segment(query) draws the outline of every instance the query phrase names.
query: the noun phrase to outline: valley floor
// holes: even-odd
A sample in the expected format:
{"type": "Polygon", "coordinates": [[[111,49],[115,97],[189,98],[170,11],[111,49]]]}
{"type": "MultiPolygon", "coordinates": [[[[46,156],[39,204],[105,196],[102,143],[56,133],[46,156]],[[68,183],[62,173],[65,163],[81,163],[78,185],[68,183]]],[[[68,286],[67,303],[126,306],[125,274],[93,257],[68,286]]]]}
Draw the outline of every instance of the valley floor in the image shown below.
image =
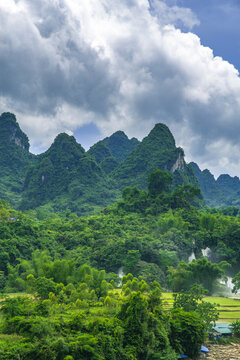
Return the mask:
{"type": "Polygon", "coordinates": [[[240,344],[232,343],[233,344],[225,345],[216,345],[216,344],[208,346],[209,350],[209,354],[208,354],[206,359],[209,360],[240,360],[240,344]]]}

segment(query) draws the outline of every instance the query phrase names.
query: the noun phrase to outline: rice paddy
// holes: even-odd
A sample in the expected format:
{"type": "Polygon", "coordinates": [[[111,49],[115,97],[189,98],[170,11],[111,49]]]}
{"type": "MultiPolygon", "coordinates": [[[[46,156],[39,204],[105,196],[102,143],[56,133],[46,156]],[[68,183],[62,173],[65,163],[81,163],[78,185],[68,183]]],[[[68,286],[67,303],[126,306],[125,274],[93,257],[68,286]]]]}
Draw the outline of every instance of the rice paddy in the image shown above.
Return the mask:
{"type": "MultiPolygon", "coordinates": [[[[206,296],[205,298],[208,302],[217,304],[217,309],[219,310],[220,314],[219,318],[217,322],[223,323],[225,322],[230,323],[237,320],[240,320],[240,299],[222,297],[206,296]]],[[[173,304],[173,294],[171,293],[163,293],[163,305],[166,310],[171,308],[173,304]]]]}

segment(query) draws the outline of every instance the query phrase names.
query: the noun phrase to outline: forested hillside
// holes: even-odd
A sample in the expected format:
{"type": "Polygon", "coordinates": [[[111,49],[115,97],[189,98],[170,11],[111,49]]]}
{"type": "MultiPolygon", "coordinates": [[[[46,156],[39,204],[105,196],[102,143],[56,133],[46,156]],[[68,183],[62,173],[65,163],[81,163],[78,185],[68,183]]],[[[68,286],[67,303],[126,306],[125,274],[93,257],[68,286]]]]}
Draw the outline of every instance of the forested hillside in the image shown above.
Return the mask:
{"type": "MultiPolygon", "coordinates": [[[[82,359],[177,360],[180,353],[185,353],[196,359],[210,323],[219,317],[215,306],[203,300],[203,294],[224,291],[224,286],[219,283],[227,270],[235,274],[239,269],[240,256],[239,247],[240,221],[234,208],[225,209],[226,216],[219,211],[203,212],[194,207],[200,191],[189,185],[179,186],[172,191],[173,177],[167,172],[157,170],[148,175],[148,190],[141,190],[135,186],[124,189],[121,201],[105,209],[97,216],[80,217],[73,213],[64,218],[40,208],[23,213],[15,210],[3,199],[0,204],[0,288],[3,293],[18,293],[9,297],[4,296],[0,308],[0,358],[5,360],[26,359],[44,359],[63,360],[82,359]],[[183,292],[175,295],[172,310],[164,309],[162,301],[162,289],[183,292]],[[202,252],[208,246],[212,255],[208,258],[202,256],[202,252]],[[194,250],[197,260],[187,261],[194,250]],[[127,274],[120,279],[118,274],[127,274]]],[[[240,287],[239,274],[234,279],[236,290],[240,287]]]]}
{"type": "Polygon", "coordinates": [[[14,115],[9,113],[3,113],[0,117],[0,188],[0,198],[9,200],[14,206],[18,206],[21,198],[25,176],[28,168],[35,161],[35,156],[29,153],[29,142],[27,137],[21,130],[14,115]]]}
{"type": "Polygon", "coordinates": [[[192,168],[187,165],[184,160],[184,153],[182,149],[176,147],[174,138],[167,126],[163,124],[157,124],[149,134],[130,154],[119,167],[114,170],[112,175],[119,183],[121,188],[132,185],[136,185],[142,188],[147,188],[147,177],[149,173],[156,169],[159,169],[173,173],[174,183],[175,186],[179,185],[190,184],[198,187],[199,185],[197,180],[193,173],[192,168]]]}
{"type": "Polygon", "coordinates": [[[31,260],[35,251],[46,251],[57,260],[63,258],[73,261],[77,267],[86,263],[98,269],[116,273],[122,268],[125,273],[130,272],[135,276],[141,276],[145,281],[150,282],[156,280],[165,288],[178,289],[187,289],[197,281],[211,291],[215,280],[222,277],[224,263],[216,270],[212,269],[208,260],[201,258],[203,249],[209,247],[212,251],[210,258],[213,262],[220,263],[225,260],[231,265],[234,272],[239,270],[238,265],[240,261],[239,241],[240,233],[240,221],[238,217],[227,216],[220,213],[203,213],[192,206],[199,191],[189,186],[179,187],[173,191],[165,185],[170,179],[164,179],[164,185],[156,181],[163,175],[168,174],[157,170],[149,179],[149,191],[140,190],[136,187],[126,188],[123,192],[123,200],[115,205],[104,210],[101,214],[84,218],[71,214],[65,218],[39,211],[31,211],[25,214],[11,209],[2,201],[0,217],[1,258],[0,269],[2,271],[3,281],[11,291],[21,291],[26,290],[19,279],[25,274],[24,265],[19,265],[21,261],[31,260]],[[186,277],[178,278],[178,273],[170,272],[170,265],[173,269],[179,264],[181,273],[186,270],[186,277]],[[198,271],[198,261],[200,268],[206,262],[206,270],[210,271],[207,277],[202,276],[198,271]],[[193,251],[199,260],[195,261],[194,268],[187,264],[188,260],[193,251]],[[182,270],[180,261],[186,262],[182,270]],[[17,221],[8,220],[13,218],[17,221]]]}
{"type": "Polygon", "coordinates": [[[195,175],[200,185],[201,190],[205,200],[206,204],[211,207],[220,207],[235,206],[240,207],[240,181],[237,176],[233,177],[227,174],[221,174],[216,180],[208,169],[201,171],[197,164],[192,162],[190,164],[193,169],[195,175]]]}
{"type": "Polygon", "coordinates": [[[102,169],[94,160],[76,141],[74,137],[64,133],[58,135],[52,145],[46,152],[38,156],[36,163],[28,169],[24,184],[23,199],[21,205],[22,209],[34,208],[48,203],[56,210],[68,210],[82,212],[94,210],[94,206],[103,207],[108,204],[108,199],[114,199],[115,193],[111,190],[111,186],[102,169]]]}
{"type": "Polygon", "coordinates": [[[188,184],[197,188],[200,187],[204,200],[200,204],[213,207],[232,206],[240,207],[240,180],[236,177],[232,178],[228,175],[222,175],[216,180],[208,170],[201,171],[196,163],[185,164],[184,155],[184,149],[176,147],[174,138],[167,126],[163,124],[156,124],[150,133],[140,142],[135,138],[130,139],[121,131],[117,131],[112,135],[96,143],[86,152],[81,145],[77,143],[74,137],[66,134],[59,134],[47,151],[37,156],[29,153],[29,142],[27,137],[20,128],[15,116],[10,113],[3,113],[0,117],[1,142],[0,151],[0,196],[8,201],[17,208],[23,210],[44,207],[52,212],[61,211],[66,214],[70,212],[75,212],[79,215],[88,214],[97,214],[102,209],[120,199],[120,193],[126,187],[135,185],[142,189],[147,189],[148,174],[157,169],[163,170],[173,175],[172,190],[179,185],[188,184]]]}

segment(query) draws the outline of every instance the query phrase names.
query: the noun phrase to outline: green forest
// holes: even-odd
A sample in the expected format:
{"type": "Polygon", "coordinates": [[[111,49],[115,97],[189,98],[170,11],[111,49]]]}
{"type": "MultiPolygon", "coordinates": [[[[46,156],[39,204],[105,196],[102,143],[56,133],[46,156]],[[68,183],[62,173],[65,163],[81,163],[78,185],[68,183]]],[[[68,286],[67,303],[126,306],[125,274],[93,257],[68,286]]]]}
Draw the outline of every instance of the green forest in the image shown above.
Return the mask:
{"type": "MultiPolygon", "coordinates": [[[[234,294],[240,289],[240,214],[237,194],[240,190],[240,179],[223,174],[216,180],[208,170],[201,171],[196,163],[187,164],[184,159],[184,150],[176,146],[174,138],[167,126],[158,123],[141,142],[134,138],[130,139],[120,130],[95,144],[86,152],[74,137],[63,133],[58,135],[48,150],[36,156],[29,152],[29,140],[20,128],[15,116],[10,113],[3,113],[0,117],[0,296],[0,360],[177,360],[182,353],[194,360],[198,359],[200,350],[213,326],[219,318],[219,307],[208,295],[229,296],[231,291],[224,285],[231,277],[234,294]],[[169,293],[171,306],[165,304],[169,293]]],[[[240,336],[240,321],[234,323],[234,334],[240,336]]]]}
{"type": "Polygon", "coordinates": [[[175,360],[183,353],[194,359],[198,358],[200,347],[206,339],[207,331],[218,317],[217,307],[203,299],[203,295],[222,292],[224,286],[218,282],[226,277],[226,272],[232,272],[236,292],[240,286],[239,264],[240,256],[239,243],[240,219],[236,208],[202,210],[199,189],[186,185],[172,189],[172,176],[167,172],[156,170],[149,175],[147,190],[140,190],[137,186],[125,188],[122,192],[122,200],[102,210],[98,215],[82,217],[72,213],[66,215],[48,212],[46,208],[21,212],[13,209],[5,199],[0,201],[0,286],[2,295],[0,311],[0,358],[5,360],[24,359],[87,359],[175,360]],[[162,291],[171,291],[175,294],[172,310],[166,310],[163,305],[162,291]],[[211,249],[211,259],[201,256],[204,248],[211,249]],[[187,261],[193,251],[196,257],[191,263],[187,261]]]}

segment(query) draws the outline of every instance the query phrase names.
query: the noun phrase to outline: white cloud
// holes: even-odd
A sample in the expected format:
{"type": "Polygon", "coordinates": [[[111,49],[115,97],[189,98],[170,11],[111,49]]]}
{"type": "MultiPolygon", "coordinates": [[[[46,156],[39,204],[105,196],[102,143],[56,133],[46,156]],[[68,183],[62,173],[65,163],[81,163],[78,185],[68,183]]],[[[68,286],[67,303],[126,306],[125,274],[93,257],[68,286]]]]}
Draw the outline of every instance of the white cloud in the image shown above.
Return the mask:
{"type": "Polygon", "coordinates": [[[199,38],[191,32],[185,34],[168,23],[176,24],[180,20],[186,27],[191,28],[199,22],[190,10],[174,6],[167,6],[165,2],[152,0],[150,5],[147,0],[44,0],[24,0],[16,2],[11,0],[0,3],[0,95],[0,110],[15,112],[23,128],[30,138],[33,150],[38,151],[48,146],[58,132],[66,130],[71,132],[81,125],[94,122],[105,136],[119,129],[126,131],[128,135],[143,138],[156,122],[165,122],[173,132],[178,144],[184,148],[188,159],[198,162],[200,166],[207,166],[216,173],[223,171],[239,175],[240,135],[240,80],[238,72],[232,65],[218,57],[214,57],[212,50],[202,46],[199,38]]]}
{"type": "Polygon", "coordinates": [[[185,26],[186,28],[190,30],[195,26],[200,24],[200,22],[197,17],[194,13],[190,8],[186,8],[180,7],[176,5],[172,6],[168,6],[164,1],[156,0],[151,0],[149,1],[151,9],[153,15],[157,16],[162,25],[167,25],[171,24],[176,26],[181,25],[185,26]]]}

